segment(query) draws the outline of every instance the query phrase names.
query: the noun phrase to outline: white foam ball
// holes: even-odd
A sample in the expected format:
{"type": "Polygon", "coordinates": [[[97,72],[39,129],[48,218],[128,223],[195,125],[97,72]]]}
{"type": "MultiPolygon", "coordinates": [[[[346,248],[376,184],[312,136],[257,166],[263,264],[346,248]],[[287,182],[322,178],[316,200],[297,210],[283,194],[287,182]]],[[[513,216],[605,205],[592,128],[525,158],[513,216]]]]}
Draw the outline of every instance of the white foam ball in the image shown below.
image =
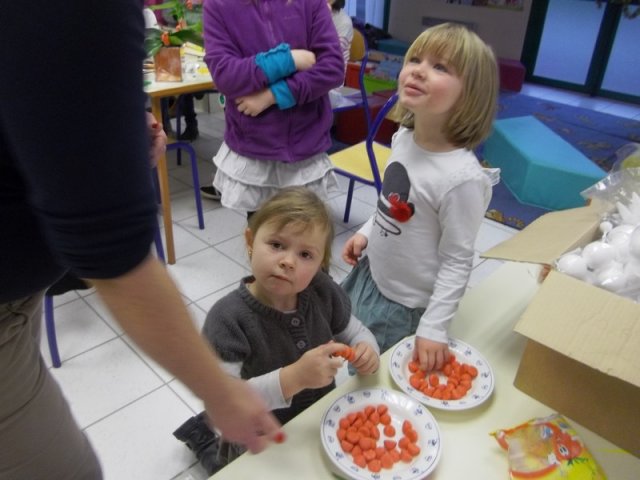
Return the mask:
{"type": "Polygon", "coordinates": [[[620,264],[615,263],[597,272],[597,284],[603,288],[613,292],[619,292],[626,286],[627,280],[627,276],[620,264]]]}
{"type": "Polygon", "coordinates": [[[629,256],[629,247],[630,235],[626,233],[620,233],[622,234],[615,235],[610,238],[607,238],[607,243],[615,248],[616,252],[616,260],[620,262],[625,263],[629,256]]]}
{"type": "Polygon", "coordinates": [[[607,243],[611,243],[611,241],[616,241],[622,238],[628,238],[631,234],[635,227],[629,224],[622,224],[615,227],[606,234],[605,237],[607,243]]]}
{"type": "Polygon", "coordinates": [[[600,230],[603,234],[606,234],[613,229],[613,225],[611,222],[607,221],[602,221],[599,226],[600,230]]]}
{"type": "Polygon", "coordinates": [[[577,253],[567,253],[560,257],[557,262],[557,270],[573,277],[580,279],[584,279],[587,274],[587,265],[585,259],[577,253]]]}
{"type": "Polygon", "coordinates": [[[614,260],[617,252],[613,246],[601,241],[594,241],[585,246],[582,251],[582,256],[588,267],[594,270],[597,270],[614,260]]]}
{"type": "Polygon", "coordinates": [[[635,259],[635,260],[640,261],[640,226],[637,226],[630,235],[628,246],[629,255],[635,259]]]}

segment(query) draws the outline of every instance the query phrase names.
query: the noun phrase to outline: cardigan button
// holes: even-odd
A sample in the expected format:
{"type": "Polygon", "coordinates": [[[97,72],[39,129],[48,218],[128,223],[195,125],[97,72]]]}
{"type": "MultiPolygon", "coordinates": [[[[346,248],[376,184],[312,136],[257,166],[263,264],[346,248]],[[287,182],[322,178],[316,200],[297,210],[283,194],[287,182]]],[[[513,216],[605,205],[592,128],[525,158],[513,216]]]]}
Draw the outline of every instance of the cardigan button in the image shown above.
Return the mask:
{"type": "Polygon", "coordinates": [[[301,340],[297,342],[296,345],[300,350],[304,349],[306,346],[306,342],[302,340],[301,340]]]}
{"type": "Polygon", "coordinates": [[[297,327],[299,326],[301,322],[299,318],[295,317],[293,319],[292,317],[291,324],[292,326],[297,327]]]}

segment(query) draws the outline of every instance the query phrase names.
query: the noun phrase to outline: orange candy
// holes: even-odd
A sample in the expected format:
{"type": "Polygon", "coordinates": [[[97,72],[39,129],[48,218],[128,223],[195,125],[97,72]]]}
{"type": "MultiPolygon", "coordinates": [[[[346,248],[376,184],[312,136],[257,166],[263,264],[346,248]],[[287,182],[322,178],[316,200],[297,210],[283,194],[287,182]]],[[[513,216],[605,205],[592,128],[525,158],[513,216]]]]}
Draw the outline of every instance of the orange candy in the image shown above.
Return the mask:
{"type": "Polygon", "coordinates": [[[403,437],[399,441],[395,441],[396,430],[393,426],[391,416],[388,412],[388,405],[381,404],[376,406],[369,405],[360,411],[350,413],[339,420],[339,426],[337,430],[337,436],[343,451],[351,455],[354,463],[361,468],[366,468],[373,473],[377,473],[384,469],[392,469],[394,464],[401,461],[406,462],[411,462],[414,456],[418,455],[421,449],[417,446],[418,434],[409,420],[404,420],[402,426],[403,437]],[[379,425],[380,423],[385,437],[379,445],[380,433],[379,425]]]}
{"type": "Polygon", "coordinates": [[[282,443],[286,440],[286,436],[283,431],[278,431],[272,440],[276,443],[282,443]]]}
{"type": "Polygon", "coordinates": [[[453,354],[450,354],[440,373],[446,377],[446,381],[442,380],[437,372],[430,373],[426,379],[427,373],[419,368],[419,364],[413,360],[408,363],[408,368],[411,373],[409,380],[410,385],[427,396],[435,399],[448,400],[458,400],[464,397],[471,388],[473,379],[477,377],[478,371],[476,367],[472,365],[458,362],[453,354]]]}
{"type": "Polygon", "coordinates": [[[338,356],[343,358],[352,363],[355,359],[355,352],[351,347],[347,346],[347,347],[334,353],[335,356],[338,356]]]}

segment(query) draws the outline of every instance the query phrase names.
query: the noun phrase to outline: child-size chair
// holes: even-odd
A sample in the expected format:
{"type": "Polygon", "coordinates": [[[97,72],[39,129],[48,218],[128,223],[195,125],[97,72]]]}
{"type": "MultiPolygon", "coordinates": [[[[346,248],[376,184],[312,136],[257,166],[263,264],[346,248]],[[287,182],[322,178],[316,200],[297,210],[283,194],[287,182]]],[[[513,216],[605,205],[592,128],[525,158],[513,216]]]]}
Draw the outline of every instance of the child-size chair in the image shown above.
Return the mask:
{"type": "Polygon", "coordinates": [[[365,141],[356,144],[330,155],[331,160],[335,168],[335,172],[349,178],[347,197],[343,221],[348,223],[354,187],[356,181],[375,187],[379,194],[382,188],[382,180],[385,167],[391,152],[390,147],[379,143],[374,140],[377,133],[383,121],[390,110],[395,104],[398,98],[396,93],[390,97],[380,110],[369,129],[365,141]]]}
{"type": "Polygon", "coordinates": [[[177,141],[167,144],[167,152],[176,150],[177,154],[184,150],[188,154],[190,161],[192,173],[192,180],[197,213],[199,229],[204,230],[204,222],[201,197],[200,196],[200,189],[199,176],[197,162],[197,156],[194,148],[189,142],[177,141]]]}

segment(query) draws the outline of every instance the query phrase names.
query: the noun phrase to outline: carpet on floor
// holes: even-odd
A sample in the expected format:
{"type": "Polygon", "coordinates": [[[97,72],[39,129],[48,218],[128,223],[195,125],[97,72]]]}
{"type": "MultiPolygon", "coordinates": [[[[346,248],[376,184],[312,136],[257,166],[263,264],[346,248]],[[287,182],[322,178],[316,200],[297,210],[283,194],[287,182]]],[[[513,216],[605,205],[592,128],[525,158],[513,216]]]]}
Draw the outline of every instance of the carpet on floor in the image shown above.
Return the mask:
{"type": "MultiPolygon", "coordinates": [[[[500,93],[497,119],[532,115],[539,120],[604,170],[609,171],[616,160],[616,150],[629,143],[640,143],[640,121],[625,118],[589,109],[569,105],[513,92],[500,93]]],[[[493,196],[486,214],[487,218],[517,229],[522,229],[537,218],[549,211],[545,209],[520,203],[501,181],[493,190],[493,196]]],[[[334,139],[329,154],[350,146],[334,139]]],[[[478,157],[483,162],[482,145],[475,150],[478,157]]]]}
{"type": "MultiPolygon", "coordinates": [[[[616,159],[616,150],[629,143],[640,143],[640,121],[616,116],[584,108],[578,107],[516,93],[504,92],[500,94],[497,119],[531,115],[535,117],[604,170],[609,172],[616,159]]],[[[520,203],[502,182],[494,187],[493,196],[486,215],[490,219],[521,230],[534,220],[549,211],[545,209],[520,203]]],[[[479,158],[483,160],[482,145],[476,151],[479,158]]]]}

